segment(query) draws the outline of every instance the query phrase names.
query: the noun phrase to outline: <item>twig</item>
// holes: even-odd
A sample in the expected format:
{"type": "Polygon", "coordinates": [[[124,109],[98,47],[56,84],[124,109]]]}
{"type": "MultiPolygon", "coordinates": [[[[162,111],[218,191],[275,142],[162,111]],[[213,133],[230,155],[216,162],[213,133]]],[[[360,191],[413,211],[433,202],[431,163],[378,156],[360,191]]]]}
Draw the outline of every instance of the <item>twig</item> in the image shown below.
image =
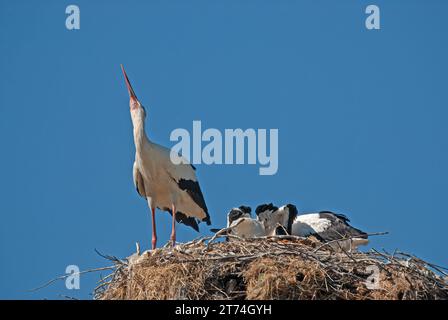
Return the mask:
{"type": "Polygon", "coordinates": [[[73,276],[80,275],[88,273],[101,271],[106,270],[111,270],[115,268],[114,266],[110,266],[108,267],[104,267],[100,268],[92,269],[87,270],[74,273],[72,273],[57,277],[38,287],[33,289],[27,290],[27,292],[33,292],[42,289],[59,280],[63,280],[69,277],[69,276],[73,276]]]}
{"type": "MultiPolygon", "coordinates": [[[[349,240],[352,240],[358,237],[352,236],[354,237],[349,237],[337,239],[326,242],[314,250],[314,252],[316,252],[323,248],[323,247],[328,246],[335,243],[338,243],[349,240]]],[[[378,233],[373,233],[367,234],[368,237],[373,236],[385,235],[389,233],[387,232],[376,232],[378,233]]]]}

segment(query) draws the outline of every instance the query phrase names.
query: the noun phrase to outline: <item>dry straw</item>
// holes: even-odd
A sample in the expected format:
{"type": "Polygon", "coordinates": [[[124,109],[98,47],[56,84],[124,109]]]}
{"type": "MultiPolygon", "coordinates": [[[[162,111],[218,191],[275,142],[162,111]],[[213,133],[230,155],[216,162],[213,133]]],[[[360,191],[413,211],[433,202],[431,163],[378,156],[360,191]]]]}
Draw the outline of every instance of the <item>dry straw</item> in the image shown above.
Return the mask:
{"type": "Polygon", "coordinates": [[[101,279],[94,293],[95,299],[408,299],[448,299],[447,270],[406,253],[398,252],[391,254],[374,250],[367,252],[348,252],[331,245],[323,244],[314,239],[304,239],[288,236],[248,239],[233,237],[228,241],[215,241],[225,236],[219,234],[211,238],[203,238],[170,248],[166,247],[141,254],[139,248],[135,254],[124,260],[107,257],[114,262],[115,269],[105,278],[101,279]],[[369,289],[367,280],[372,278],[372,266],[379,271],[378,276],[378,289],[369,289]]]}

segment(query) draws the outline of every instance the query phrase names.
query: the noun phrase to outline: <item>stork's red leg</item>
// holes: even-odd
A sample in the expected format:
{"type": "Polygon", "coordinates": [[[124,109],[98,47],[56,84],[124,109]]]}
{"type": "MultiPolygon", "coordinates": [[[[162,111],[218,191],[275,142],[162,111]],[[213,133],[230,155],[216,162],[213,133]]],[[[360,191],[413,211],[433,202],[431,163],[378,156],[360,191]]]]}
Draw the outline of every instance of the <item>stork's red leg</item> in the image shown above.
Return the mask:
{"type": "Polygon", "coordinates": [[[176,230],[175,226],[176,220],[176,209],[174,203],[172,206],[172,231],[170,239],[172,243],[172,246],[174,246],[176,241],[176,230]]]}
{"type": "Polygon", "coordinates": [[[156,248],[157,240],[156,226],[155,217],[155,208],[151,208],[152,220],[152,249],[154,250],[156,248]]]}

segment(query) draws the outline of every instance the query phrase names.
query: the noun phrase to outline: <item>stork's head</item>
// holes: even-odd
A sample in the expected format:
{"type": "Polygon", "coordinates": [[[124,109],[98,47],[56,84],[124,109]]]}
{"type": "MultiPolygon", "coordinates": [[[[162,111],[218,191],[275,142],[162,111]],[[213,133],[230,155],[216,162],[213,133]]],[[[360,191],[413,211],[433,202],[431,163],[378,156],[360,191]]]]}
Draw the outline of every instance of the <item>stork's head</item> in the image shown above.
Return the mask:
{"type": "Polygon", "coordinates": [[[278,207],[275,206],[271,203],[267,204],[265,204],[259,205],[256,209],[257,220],[261,222],[266,228],[270,226],[272,223],[272,225],[276,224],[273,221],[274,212],[278,210],[278,207]]]}
{"type": "Polygon", "coordinates": [[[122,64],[121,67],[123,73],[130,98],[130,103],[129,101],[131,117],[133,121],[139,119],[144,119],[146,116],[146,111],[138,99],[134,91],[130,82],[123,66],[122,64]]]}
{"type": "Polygon", "coordinates": [[[291,204],[287,204],[287,205],[282,206],[272,213],[269,220],[267,222],[271,227],[275,227],[276,225],[280,225],[284,227],[289,232],[290,232],[290,228],[298,213],[298,211],[295,205],[291,204]]]}
{"type": "Polygon", "coordinates": [[[234,222],[241,218],[249,218],[251,217],[250,213],[251,209],[249,207],[245,206],[241,206],[238,208],[233,208],[228,214],[228,216],[227,227],[231,226],[233,222],[234,222]]]}
{"type": "Polygon", "coordinates": [[[290,204],[285,205],[279,208],[275,206],[271,203],[261,205],[256,208],[257,219],[263,224],[268,235],[277,234],[277,227],[281,226],[286,232],[291,233],[292,224],[298,213],[297,209],[294,205],[290,204]]]}
{"type": "Polygon", "coordinates": [[[292,230],[292,225],[294,221],[298,214],[298,211],[296,206],[292,204],[289,204],[282,206],[274,211],[269,210],[265,210],[259,214],[259,219],[260,217],[264,218],[263,222],[269,235],[273,232],[277,235],[285,233],[282,232],[286,232],[290,235],[292,230]]]}

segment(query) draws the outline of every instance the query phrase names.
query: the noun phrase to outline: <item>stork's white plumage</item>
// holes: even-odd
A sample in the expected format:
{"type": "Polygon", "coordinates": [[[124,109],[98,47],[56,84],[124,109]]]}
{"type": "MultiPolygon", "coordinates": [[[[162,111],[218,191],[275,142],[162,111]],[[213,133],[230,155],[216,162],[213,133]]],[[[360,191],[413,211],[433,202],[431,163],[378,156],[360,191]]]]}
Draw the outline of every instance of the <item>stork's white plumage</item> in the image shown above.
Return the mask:
{"type": "Polygon", "coordinates": [[[323,211],[316,213],[310,213],[296,216],[291,226],[290,234],[305,237],[312,235],[324,242],[336,241],[333,246],[336,248],[342,248],[347,251],[351,251],[359,246],[368,244],[368,235],[364,232],[352,226],[348,223],[350,221],[345,215],[339,214],[329,211],[323,211]]]}
{"type": "Polygon", "coordinates": [[[368,236],[365,232],[353,227],[348,223],[349,219],[344,215],[326,211],[298,215],[298,211],[295,205],[288,204],[278,208],[271,204],[258,206],[256,210],[259,219],[263,221],[266,230],[268,235],[273,235],[286,233],[292,235],[303,237],[313,236],[323,242],[328,242],[335,241],[334,246],[341,247],[346,250],[356,249],[359,245],[366,245],[368,242],[368,236]]]}
{"type": "Polygon", "coordinates": [[[130,98],[130,111],[133,127],[133,134],[136,151],[133,172],[134,183],[138,193],[147,200],[152,216],[152,248],[156,248],[157,238],[155,216],[155,208],[172,213],[172,230],[170,238],[174,246],[176,239],[175,221],[188,225],[198,231],[198,222],[203,221],[210,225],[210,218],[195,172],[195,168],[184,159],[180,164],[173,164],[170,158],[170,150],[149,140],[145,132],[145,123],[146,113],[145,109],[137,98],[123,67],[121,66],[130,98]]]}
{"type": "MultiPolygon", "coordinates": [[[[261,237],[265,235],[264,225],[259,221],[251,217],[251,208],[246,206],[239,206],[241,207],[231,209],[227,216],[227,228],[229,228],[228,234],[232,234],[241,238],[248,238],[261,237]]],[[[221,231],[218,229],[213,229],[210,231],[216,232],[221,231]]]]}
{"type": "Polygon", "coordinates": [[[273,215],[279,209],[271,203],[259,205],[256,209],[257,220],[264,225],[265,232],[265,236],[271,236],[275,235],[275,231],[278,224],[283,225],[283,221],[280,215],[273,215]]]}
{"type": "Polygon", "coordinates": [[[244,206],[240,206],[239,208],[235,208],[230,211],[228,215],[228,227],[233,227],[231,233],[242,238],[248,238],[261,237],[265,235],[264,225],[257,220],[251,218],[251,208],[244,206]]]}

